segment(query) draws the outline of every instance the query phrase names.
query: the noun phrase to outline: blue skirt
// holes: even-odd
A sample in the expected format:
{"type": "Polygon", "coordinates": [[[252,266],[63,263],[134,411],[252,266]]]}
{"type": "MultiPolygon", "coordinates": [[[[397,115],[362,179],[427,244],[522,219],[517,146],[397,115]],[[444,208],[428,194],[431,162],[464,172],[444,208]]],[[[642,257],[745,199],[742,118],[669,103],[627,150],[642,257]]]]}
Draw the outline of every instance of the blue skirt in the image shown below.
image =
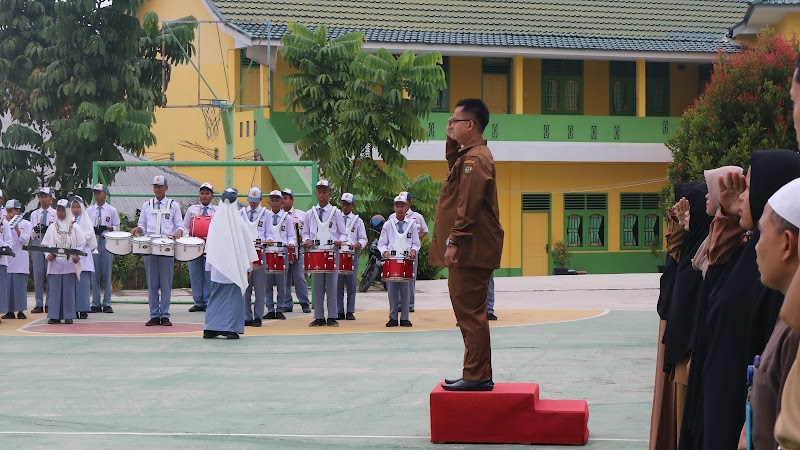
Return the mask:
{"type": "Polygon", "coordinates": [[[212,282],[210,295],[205,313],[205,330],[212,331],[244,333],[245,308],[243,303],[241,290],[237,284],[223,284],[212,282]]]}

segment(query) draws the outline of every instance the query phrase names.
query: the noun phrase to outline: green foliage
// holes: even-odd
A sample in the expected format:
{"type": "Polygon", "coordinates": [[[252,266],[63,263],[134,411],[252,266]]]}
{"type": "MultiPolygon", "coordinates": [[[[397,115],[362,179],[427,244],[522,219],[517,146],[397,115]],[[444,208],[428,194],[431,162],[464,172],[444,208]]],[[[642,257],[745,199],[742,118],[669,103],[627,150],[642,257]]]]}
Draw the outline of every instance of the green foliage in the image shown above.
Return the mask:
{"type": "Polygon", "coordinates": [[[421,248],[419,254],[417,270],[417,280],[434,280],[442,278],[440,267],[431,266],[428,262],[428,257],[430,252],[431,240],[428,238],[423,239],[421,248]]]}
{"type": "MultiPolygon", "coordinates": [[[[130,254],[122,256],[115,255],[112,259],[112,284],[118,291],[124,285],[123,280],[126,280],[129,274],[138,270],[143,272],[144,268],[143,259],[137,255],[133,254],[130,254]]],[[[128,218],[126,214],[120,213],[121,224],[120,225],[121,231],[130,231],[131,228],[128,222],[128,218]]]]}
{"type": "Polygon", "coordinates": [[[571,257],[571,254],[566,244],[562,241],[558,241],[554,243],[553,248],[550,253],[553,259],[553,263],[555,268],[568,268],[571,257]]]}
{"type": "MultiPolygon", "coordinates": [[[[673,160],[668,169],[669,177],[672,182],[704,181],[703,170],[728,165],[749,166],[751,152],[759,149],[798,148],[792,117],[792,102],[789,95],[790,82],[799,43],[797,37],[786,39],[768,32],[761,36],[757,47],[732,55],[720,55],[715,62],[712,78],[705,91],[685,113],[676,134],[665,143],[672,153],[673,160]]],[[[662,196],[664,204],[671,202],[666,191],[662,196]]]]}
{"type": "MultiPolygon", "coordinates": [[[[143,25],[137,18],[145,0],[119,0],[106,4],[90,0],[59,1],[53,0],[7,0],[0,13],[0,109],[7,111],[16,124],[0,135],[3,168],[10,168],[0,173],[0,187],[25,203],[31,198],[37,185],[54,186],[59,196],[84,190],[90,182],[92,161],[100,160],[121,161],[120,148],[139,155],[146,147],[155,143],[155,137],[150,130],[155,120],[154,110],[166,100],[161,96],[162,82],[168,84],[172,65],[186,63],[194,52],[193,42],[196,23],[192,17],[184,19],[191,22],[170,25],[163,38],[157,14],[151,12],[145,15],[143,25]],[[166,79],[162,80],[162,60],[166,62],[166,79]]],[[[104,169],[105,179],[111,182],[117,169],[104,169]]]]}

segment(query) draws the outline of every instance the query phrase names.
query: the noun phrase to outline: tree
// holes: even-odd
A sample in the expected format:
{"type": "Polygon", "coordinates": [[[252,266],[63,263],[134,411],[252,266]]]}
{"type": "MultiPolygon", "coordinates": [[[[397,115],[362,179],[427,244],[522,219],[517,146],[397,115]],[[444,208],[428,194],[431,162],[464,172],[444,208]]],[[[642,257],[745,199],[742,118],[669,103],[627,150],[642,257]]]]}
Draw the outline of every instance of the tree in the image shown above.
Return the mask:
{"type": "Polygon", "coordinates": [[[792,117],[792,102],[789,95],[790,82],[799,43],[797,38],[786,39],[767,31],[759,38],[758,45],[739,53],[727,56],[720,54],[714,64],[713,75],[704,92],[685,113],[677,131],[666,143],[674,158],[668,169],[670,182],[703,181],[703,170],[726,165],[749,166],[751,152],[758,149],[798,148],[792,117]]]}
{"type": "MultiPolygon", "coordinates": [[[[152,12],[145,15],[142,24],[137,17],[145,0],[73,0],[68,2],[52,0],[9,0],[0,17],[0,107],[14,122],[0,137],[3,153],[0,161],[7,170],[0,172],[0,185],[22,201],[29,199],[38,184],[54,186],[60,197],[70,193],[88,194],[92,162],[99,160],[122,161],[121,148],[137,155],[156,142],[151,128],[155,120],[154,110],[167,102],[162,95],[162,61],[166,78],[163,82],[168,85],[172,65],[186,63],[194,52],[193,42],[196,23],[191,16],[167,27],[163,38],[158,16],[152,12]],[[38,178],[27,175],[32,169],[38,172],[38,178]]],[[[118,169],[104,169],[104,177],[109,183],[118,169]]]]}

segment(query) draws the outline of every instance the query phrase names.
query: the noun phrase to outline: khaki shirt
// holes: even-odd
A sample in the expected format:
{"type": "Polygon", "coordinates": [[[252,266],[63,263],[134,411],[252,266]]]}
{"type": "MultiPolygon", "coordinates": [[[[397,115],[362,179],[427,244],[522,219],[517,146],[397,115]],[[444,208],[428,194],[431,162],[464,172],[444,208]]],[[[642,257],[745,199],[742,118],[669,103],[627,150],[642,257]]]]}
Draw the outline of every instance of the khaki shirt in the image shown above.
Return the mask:
{"type": "Polygon", "coordinates": [[[445,179],[436,209],[434,230],[429,259],[431,265],[445,267],[444,255],[448,238],[458,244],[454,263],[449,267],[466,267],[492,269],[499,268],[503,245],[504,232],[500,223],[494,160],[485,140],[476,140],[461,147],[453,140],[448,137],[446,156],[448,162],[449,172],[445,179]]]}

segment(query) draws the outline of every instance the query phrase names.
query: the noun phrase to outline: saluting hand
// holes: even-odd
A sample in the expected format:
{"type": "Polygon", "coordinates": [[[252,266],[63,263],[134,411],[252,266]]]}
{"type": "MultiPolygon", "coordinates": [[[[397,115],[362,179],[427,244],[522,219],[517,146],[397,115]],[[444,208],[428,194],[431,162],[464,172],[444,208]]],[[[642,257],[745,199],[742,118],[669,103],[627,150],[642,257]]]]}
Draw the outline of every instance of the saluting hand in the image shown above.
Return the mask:
{"type": "Polygon", "coordinates": [[[688,200],[684,197],[682,197],[675,206],[675,210],[678,218],[678,222],[681,227],[685,227],[686,220],[690,205],[688,200]]]}
{"type": "Polygon", "coordinates": [[[720,176],[718,180],[719,186],[719,204],[722,213],[727,216],[734,216],[738,215],[739,209],[739,196],[746,188],[746,178],[739,173],[732,172],[728,172],[725,177],[720,176]]]}

